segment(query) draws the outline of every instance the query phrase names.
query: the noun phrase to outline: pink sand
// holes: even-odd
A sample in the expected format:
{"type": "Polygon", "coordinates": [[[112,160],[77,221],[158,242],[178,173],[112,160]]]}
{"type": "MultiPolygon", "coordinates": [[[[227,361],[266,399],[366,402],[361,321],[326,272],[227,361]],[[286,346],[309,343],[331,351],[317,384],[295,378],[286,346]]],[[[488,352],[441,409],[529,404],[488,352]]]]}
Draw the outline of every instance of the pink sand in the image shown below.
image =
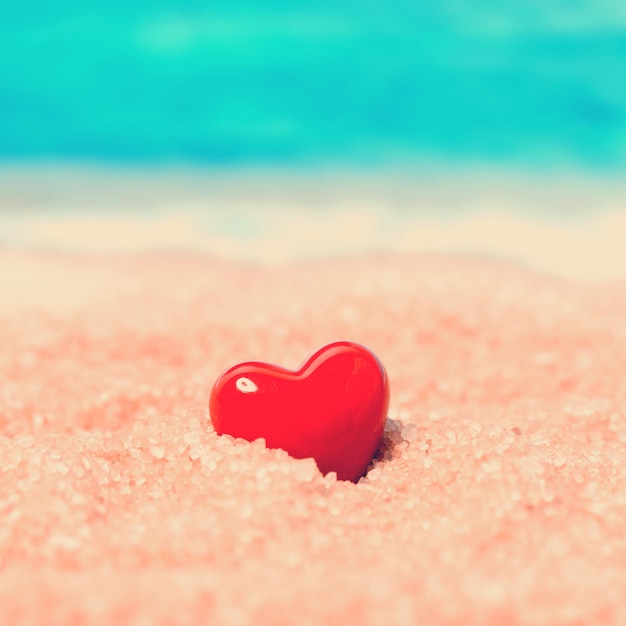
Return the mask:
{"type": "Polygon", "coordinates": [[[0,624],[272,625],[495,624],[626,624],[626,283],[583,285],[502,266],[444,258],[406,257],[320,262],[266,270],[184,256],[90,257],[5,253],[0,256],[0,624]],[[382,455],[359,485],[322,478],[312,460],[293,460],[283,452],[214,435],[206,407],[210,386],[221,370],[243,359],[262,359],[293,368],[320,345],[336,339],[354,339],[372,348],[386,364],[392,387],[390,419],[382,455]]]}

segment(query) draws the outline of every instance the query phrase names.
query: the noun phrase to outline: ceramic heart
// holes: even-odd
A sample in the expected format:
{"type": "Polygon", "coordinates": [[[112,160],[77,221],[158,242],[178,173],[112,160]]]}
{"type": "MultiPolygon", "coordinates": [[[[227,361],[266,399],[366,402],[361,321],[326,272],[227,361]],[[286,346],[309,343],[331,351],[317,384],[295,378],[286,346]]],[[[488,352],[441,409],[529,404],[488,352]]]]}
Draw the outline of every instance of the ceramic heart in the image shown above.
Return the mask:
{"type": "Polygon", "coordinates": [[[365,472],[380,442],[389,405],[389,385],[384,366],[370,350],[353,342],[341,341],[324,346],[312,355],[295,371],[260,362],[241,363],[225,371],[214,384],[210,399],[210,412],[213,425],[218,434],[228,434],[251,441],[263,437],[268,447],[285,449],[294,458],[313,457],[324,474],[335,470],[339,479],[356,481],[365,472]]]}

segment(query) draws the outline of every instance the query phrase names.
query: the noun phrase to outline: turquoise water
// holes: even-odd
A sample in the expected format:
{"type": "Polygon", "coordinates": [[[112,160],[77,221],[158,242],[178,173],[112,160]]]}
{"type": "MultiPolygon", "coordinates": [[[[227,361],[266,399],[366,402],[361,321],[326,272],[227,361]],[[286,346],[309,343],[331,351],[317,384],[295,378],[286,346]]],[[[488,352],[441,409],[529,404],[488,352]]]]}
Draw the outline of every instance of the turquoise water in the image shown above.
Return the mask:
{"type": "Polygon", "coordinates": [[[626,165],[626,4],[621,0],[508,2],[429,0],[265,2],[228,1],[198,2],[63,0],[53,3],[36,1],[5,3],[0,12],[0,157],[5,160],[91,160],[121,162],[186,162],[233,166],[252,164],[380,164],[419,161],[502,163],[540,169],[572,166],[612,171],[626,165]]]}

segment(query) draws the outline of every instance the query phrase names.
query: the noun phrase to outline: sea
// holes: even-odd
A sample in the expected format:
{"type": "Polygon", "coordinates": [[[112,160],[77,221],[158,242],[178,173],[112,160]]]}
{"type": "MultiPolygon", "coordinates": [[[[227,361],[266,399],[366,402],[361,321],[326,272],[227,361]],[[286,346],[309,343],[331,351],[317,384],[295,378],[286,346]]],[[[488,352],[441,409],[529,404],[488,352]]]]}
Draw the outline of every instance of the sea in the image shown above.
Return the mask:
{"type": "MultiPolygon", "coordinates": [[[[242,257],[259,245],[255,258],[266,259],[271,251],[286,250],[285,229],[279,229],[283,248],[275,246],[266,226],[270,219],[316,235],[312,241],[291,237],[287,258],[321,249],[339,252],[377,248],[474,250],[525,259],[534,256],[528,241],[517,245],[513,235],[543,219],[543,231],[569,233],[567,242],[549,239],[553,250],[573,250],[559,265],[569,267],[579,256],[576,242],[595,228],[609,249],[626,204],[626,4],[621,0],[532,0],[495,3],[488,0],[256,0],[89,0],[28,0],[0,5],[0,245],[106,245],[103,233],[86,239],[80,220],[106,220],[114,242],[127,241],[127,248],[196,246],[242,257]],[[318,245],[334,219],[352,225],[334,246],[318,245]],[[494,225],[506,215],[516,217],[508,235],[494,225]],[[161,236],[144,234],[156,223],[161,236]]],[[[614,267],[626,261],[616,249],[602,267],[614,267]]]]}
{"type": "Polygon", "coordinates": [[[167,0],[56,0],[1,3],[0,15],[0,156],[4,159],[81,159],[134,162],[185,162],[227,165],[303,165],[318,164],[386,165],[417,160],[510,164],[542,169],[553,167],[620,168],[626,164],[626,4],[621,0],[533,0],[496,3],[486,0],[306,0],[295,3],[278,0],[167,0]]]}

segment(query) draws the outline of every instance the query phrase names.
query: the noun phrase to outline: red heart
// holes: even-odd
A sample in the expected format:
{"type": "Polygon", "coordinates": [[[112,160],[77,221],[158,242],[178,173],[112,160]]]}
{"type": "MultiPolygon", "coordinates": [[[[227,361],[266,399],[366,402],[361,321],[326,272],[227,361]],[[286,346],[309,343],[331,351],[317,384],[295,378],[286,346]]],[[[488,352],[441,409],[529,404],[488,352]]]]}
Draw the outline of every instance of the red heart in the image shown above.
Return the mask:
{"type": "Polygon", "coordinates": [[[222,374],[213,386],[210,399],[210,412],[213,425],[218,434],[228,434],[251,441],[264,437],[269,448],[282,448],[295,458],[313,457],[324,474],[335,470],[339,479],[356,480],[364,473],[381,439],[389,401],[389,386],[384,366],[373,353],[359,344],[343,341],[327,345],[313,354],[295,371],[264,363],[248,362],[234,366],[222,374]]]}

